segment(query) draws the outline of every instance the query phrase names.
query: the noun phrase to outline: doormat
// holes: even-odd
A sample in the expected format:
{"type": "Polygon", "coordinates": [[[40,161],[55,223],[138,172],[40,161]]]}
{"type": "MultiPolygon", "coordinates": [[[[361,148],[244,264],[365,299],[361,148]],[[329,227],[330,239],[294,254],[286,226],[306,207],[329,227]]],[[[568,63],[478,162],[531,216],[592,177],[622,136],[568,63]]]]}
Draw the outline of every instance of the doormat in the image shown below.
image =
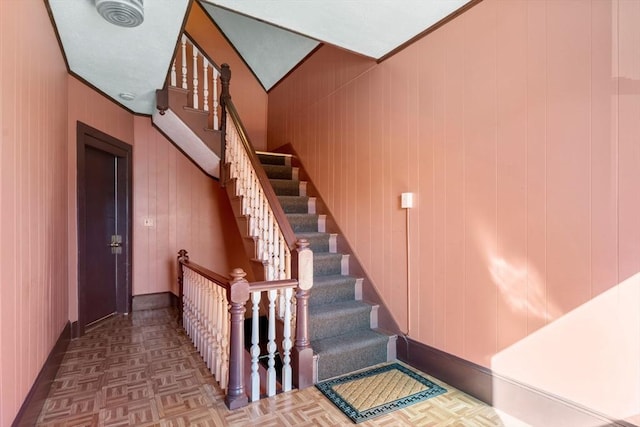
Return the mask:
{"type": "Polygon", "coordinates": [[[321,392],[356,424],[361,422],[411,405],[446,392],[446,390],[415,372],[397,363],[391,364],[321,382],[315,385],[321,392]]]}

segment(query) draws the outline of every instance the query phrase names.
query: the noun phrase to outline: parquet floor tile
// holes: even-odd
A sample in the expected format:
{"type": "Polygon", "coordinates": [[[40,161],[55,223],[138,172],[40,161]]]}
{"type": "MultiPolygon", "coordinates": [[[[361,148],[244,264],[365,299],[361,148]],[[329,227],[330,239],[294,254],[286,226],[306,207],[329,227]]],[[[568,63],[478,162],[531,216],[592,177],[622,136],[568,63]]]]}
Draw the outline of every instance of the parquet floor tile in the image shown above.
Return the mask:
{"type": "MultiPolygon", "coordinates": [[[[224,404],[224,396],[188,338],[177,323],[174,310],[164,309],[135,312],[128,316],[118,316],[108,319],[91,329],[81,338],[71,342],[39,418],[38,425],[43,427],[116,426],[163,427],[256,426],[272,427],[292,426],[351,426],[352,422],[314,387],[281,394],[255,402],[235,411],[229,411],[224,404]]],[[[454,426],[474,427],[521,426],[526,424],[510,421],[506,425],[501,415],[492,408],[461,392],[435,379],[428,378],[448,389],[447,393],[403,409],[359,424],[365,427],[431,426],[435,427],[454,426]]]]}

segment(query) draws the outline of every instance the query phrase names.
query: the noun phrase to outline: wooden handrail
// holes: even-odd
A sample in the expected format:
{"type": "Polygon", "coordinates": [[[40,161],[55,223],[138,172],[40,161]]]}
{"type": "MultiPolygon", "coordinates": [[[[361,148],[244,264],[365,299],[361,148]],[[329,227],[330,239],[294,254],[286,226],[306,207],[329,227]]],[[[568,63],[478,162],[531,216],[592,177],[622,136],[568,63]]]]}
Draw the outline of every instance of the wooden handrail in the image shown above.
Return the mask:
{"type": "MultiPolygon", "coordinates": [[[[226,289],[228,291],[230,286],[229,282],[231,278],[223,276],[208,269],[193,262],[188,259],[188,257],[184,258],[179,257],[178,260],[180,264],[185,266],[196,272],[207,279],[226,289]]],[[[186,256],[186,250],[185,253],[186,256]]]]}
{"type": "Polygon", "coordinates": [[[245,150],[262,188],[287,245],[290,250],[295,250],[297,238],[282,208],[278,199],[250,141],[246,130],[234,105],[228,90],[230,77],[230,70],[228,64],[222,64],[222,88],[221,101],[223,114],[222,137],[222,151],[225,152],[226,138],[226,116],[225,112],[229,114],[235,125],[245,150]],[[229,73],[227,77],[224,73],[229,73]]]}

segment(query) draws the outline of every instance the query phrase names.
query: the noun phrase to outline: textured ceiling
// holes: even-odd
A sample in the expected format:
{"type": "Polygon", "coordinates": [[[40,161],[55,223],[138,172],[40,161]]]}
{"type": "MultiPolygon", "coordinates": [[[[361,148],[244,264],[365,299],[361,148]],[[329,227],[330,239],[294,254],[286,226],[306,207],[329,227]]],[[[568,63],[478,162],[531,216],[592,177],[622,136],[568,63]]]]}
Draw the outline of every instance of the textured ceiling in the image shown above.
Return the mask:
{"type": "Polygon", "coordinates": [[[162,88],[188,5],[189,0],[152,0],[144,2],[144,21],[140,26],[133,28],[123,28],[107,22],[97,13],[93,0],[48,0],[69,66],[73,72],[104,92],[118,102],[137,113],[151,114],[155,105],[155,90],[162,88]],[[125,92],[135,94],[135,99],[127,101],[120,98],[119,94],[125,92]]]}
{"type": "Polygon", "coordinates": [[[470,0],[269,0],[204,0],[207,2],[306,36],[313,39],[337,46],[369,57],[378,59],[425,30],[466,4],[470,0]]]}
{"type": "MultiPolygon", "coordinates": [[[[201,0],[201,4],[235,47],[267,90],[279,81],[321,42],[334,45],[369,57],[379,59],[465,5],[469,0],[201,0]]],[[[47,0],[71,71],[134,112],[151,115],[155,106],[155,90],[163,86],[189,0],[148,0],[144,2],[145,16],[143,24],[134,28],[118,27],[103,20],[95,10],[95,0],[47,0]],[[134,93],[135,99],[128,101],[119,98],[120,93],[134,93]]]]}
{"type": "Polygon", "coordinates": [[[242,15],[225,10],[208,3],[203,3],[204,8],[209,15],[232,43],[248,65],[254,72],[265,89],[269,89],[311,52],[319,43],[318,41],[299,35],[242,15]]]}

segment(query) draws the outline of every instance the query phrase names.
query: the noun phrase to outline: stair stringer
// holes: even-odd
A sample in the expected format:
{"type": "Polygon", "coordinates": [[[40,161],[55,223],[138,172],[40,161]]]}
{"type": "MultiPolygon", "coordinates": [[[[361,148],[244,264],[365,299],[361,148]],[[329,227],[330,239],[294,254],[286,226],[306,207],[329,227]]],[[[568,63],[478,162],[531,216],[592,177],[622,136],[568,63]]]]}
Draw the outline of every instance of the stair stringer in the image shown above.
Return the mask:
{"type": "Polygon", "coordinates": [[[177,88],[166,88],[156,92],[157,107],[152,116],[153,124],[187,157],[208,175],[216,179],[220,177],[221,139],[221,132],[213,129],[208,129],[208,112],[195,109],[188,107],[189,91],[177,88]]]}
{"type": "MultiPolygon", "coordinates": [[[[292,166],[299,168],[299,179],[306,181],[306,194],[316,198],[316,212],[321,212],[326,215],[326,232],[337,235],[337,252],[350,255],[348,261],[348,270],[350,275],[362,278],[360,299],[377,307],[377,313],[378,329],[391,335],[390,344],[395,344],[397,340],[394,335],[403,336],[402,330],[387,307],[384,300],[376,288],[374,283],[357,257],[356,252],[350,245],[346,238],[344,233],[339,227],[321,194],[315,186],[299,156],[291,144],[286,144],[273,150],[273,152],[292,155],[292,166]]],[[[398,349],[389,348],[388,357],[394,359],[398,349]]]]}

